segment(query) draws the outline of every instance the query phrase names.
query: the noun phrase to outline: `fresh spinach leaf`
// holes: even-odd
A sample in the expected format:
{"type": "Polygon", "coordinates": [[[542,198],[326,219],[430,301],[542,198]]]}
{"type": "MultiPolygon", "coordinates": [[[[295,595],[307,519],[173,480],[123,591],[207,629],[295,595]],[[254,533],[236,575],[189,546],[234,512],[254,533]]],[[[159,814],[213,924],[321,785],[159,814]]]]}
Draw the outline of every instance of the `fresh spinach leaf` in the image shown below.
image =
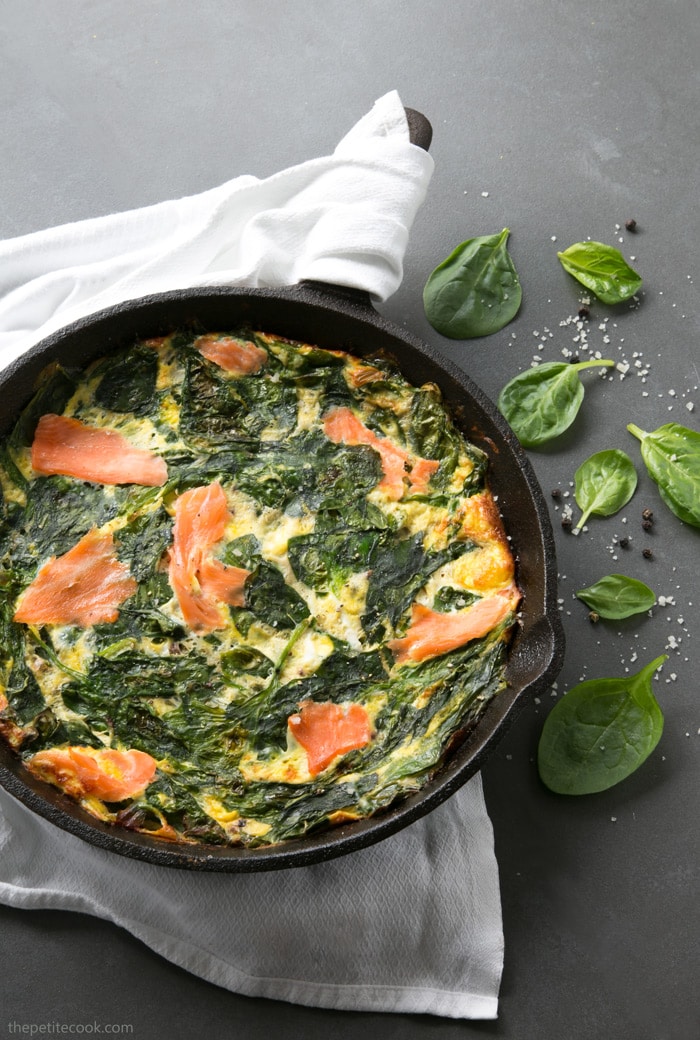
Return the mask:
{"type": "Polygon", "coordinates": [[[427,319],[438,332],[449,338],[466,339],[489,335],[500,330],[514,318],[521,304],[522,292],[517,272],[507,249],[509,230],[505,229],[499,234],[471,238],[459,245],[431,274],[424,289],[424,307],[427,319]]]}
{"type": "Polygon", "coordinates": [[[615,361],[595,359],[577,363],[555,362],[540,364],[521,373],[508,382],[499,395],[498,407],[525,448],[535,448],[557,437],[570,427],[577,415],[584,397],[584,388],[578,373],[589,368],[611,367],[615,361]]]}
{"type": "Polygon", "coordinates": [[[575,500],[583,512],[575,530],[579,531],[591,515],[610,516],[619,511],[632,497],[637,485],[637,474],[633,464],[627,455],[619,449],[609,449],[595,453],[582,463],[575,473],[575,500]]]}
{"type": "Polygon", "coordinates": [[[559,794],[582,795],[606,790],[633,773],[646,759],[657,745],[663,731],[663,715],[651,689],[652,676],[668,657],[662,654],[635,675],[618,678],[589,680],[574,687],[557,703],[545,722],[538,747],[538,766],[540,777],[547,787],[559,794]]]}
{"type": "Polygon", "coordinates": [[[676,423],[669,423],[648,434],[632,423],[626,428],[641,441],[641,454],[649,474],[658,486],[661,497],[671,511],[683,521],[700,528],[700,433],[676,423]]]}
{"type": "Polygon", "coordinates": [[[618,249],[596,241],[582,241],[574,244],[564,251],[557,254],[564,269],[583,285],[595,294],[598,299],[607,304],[616,304],[631,298],[642,286],[642,278],[627,263],[618,249]]]}
{"type": "Polygon", "coordinates": [[[651,609],[656,601],[655,593],[644,583],[636,579],[620,574],[611,574],[605,576],[590,586],[576,592],[576,596],[601,617],[607,619],[622,619],[651,609]]]}

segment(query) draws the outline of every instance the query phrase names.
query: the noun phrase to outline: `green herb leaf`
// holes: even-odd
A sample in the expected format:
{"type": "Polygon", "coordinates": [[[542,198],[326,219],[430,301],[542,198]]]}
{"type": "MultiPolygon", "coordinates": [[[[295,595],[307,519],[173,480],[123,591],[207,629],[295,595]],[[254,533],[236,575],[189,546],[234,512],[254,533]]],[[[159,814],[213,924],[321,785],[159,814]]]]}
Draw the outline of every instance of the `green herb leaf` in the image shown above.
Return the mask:
{"type": "Polygon", "coordinates": [[[502,390],[498,400],[499,409],[511,426],[522,445],[527,448],[534,448],[562,434],[573,422],[577,415],[584,397],[584,389],[578,374],[582,370],[594,367],[611,367],[616,363],[611,360],[591,360],[577,363],[555,362],[538,365],[515,376],[502,390]]]}
{"type": "Polygon", "coordinates": [[[592,585],[577,592],[576,596],[604,619],[622,619],[649,610],[656,602],[655,593],[644,583],[636,579],[619,574],[611,574],[605,576],[592,585]]]}
{"type": "Polygon", "coordinates": [[[627,455],[619,449],[611,449],[592,454],[575,472],[575,499],[583,513],[575,529],[577,531],[583,527],[590,515],[610,516],[619,511],[632,497],[637,485],[637,474],[633,464],[627,455]]]}
{"type": "Polygon", "coordinates": [[[618,249],[598,242],[584,241],[574,244],[564,251],[557,254],[564,269],[598,297],[603,302],[609,304],[617,304],[632,297],[642,286],[642,278],[627,263],[618,249]]]}
{"type": "Polygon", "coordinates": [[[668,657],[662,654],[635,675],[619,678],[590,680],[574,687],[557,703],[545,722],[538,747],[538,768],[541,779],[550,790],[560,794],[581,795],[606,790],[633,773],[646,759],[657,745],[663,731],[663,715],[651,689],[652,676],[668,657]]]}
{"type": "Polygon", "coordinates": [[[423,297],[426,316],[431,325],[444,336],[456,339],[466,339],[489,335],[500,330],[514,318],[520,306],[522,293],[517,273],[506,246],[510,230],[504,229],[500,234],[471,238],[462,243],[432,272],[425,286],[423,297]]]}
{"type": "Polygon", "coordinates": [[[632,423],[626,428],[641,441],[641,454],[649,474],[658,486],[661,497],[674,514],[686,523],[700,527],[700,433],[675,423],[669,423],[647,434],[632,423]]]}

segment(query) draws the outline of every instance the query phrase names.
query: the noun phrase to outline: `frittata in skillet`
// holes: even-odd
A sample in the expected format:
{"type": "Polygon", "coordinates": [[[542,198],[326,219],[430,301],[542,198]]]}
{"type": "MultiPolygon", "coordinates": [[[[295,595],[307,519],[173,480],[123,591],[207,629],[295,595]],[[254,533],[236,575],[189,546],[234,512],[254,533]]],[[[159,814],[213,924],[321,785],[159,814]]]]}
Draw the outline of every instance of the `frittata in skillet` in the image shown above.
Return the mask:
{"type": "Polygon", "coordinates": [[[386,358],[362,359],[258,332],[207,333],[178,332],[103,358],[81,373],[54,368],[0,449],[0,732],[34,775],[60,788],[98,818],[173,841],[254,846],[285,841],[322,827],[375,813],[425,783],[442,761],[453,736],[469,725],[504,684],[505,653],[519,603],[512,556],[486,477],[486,457],[459,434],[433,385],[412,388],[386,358]]]}

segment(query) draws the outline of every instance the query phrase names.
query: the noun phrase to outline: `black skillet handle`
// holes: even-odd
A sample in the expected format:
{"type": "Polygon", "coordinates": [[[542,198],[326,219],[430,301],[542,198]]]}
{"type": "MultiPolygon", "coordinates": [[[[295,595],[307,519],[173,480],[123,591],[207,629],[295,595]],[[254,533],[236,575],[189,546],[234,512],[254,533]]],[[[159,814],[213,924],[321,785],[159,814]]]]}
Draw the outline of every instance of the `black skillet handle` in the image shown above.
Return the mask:
{"type": "MultiPolygon", "coordinates": [[[[333,285],[325,282],[308,279],[303,279],[298,283],[301,288],[307,288],[326,296],[338,297],[359,307],[373,309],[368,291],[350,287],[333,285]]],[[[427,117],[417,110],[410,108],[404,108],[409,131],[409,142],[428,152],[432,140],[433,132],[432,127],[427,117]]]]}
{"type": "Polygon", "coordinates": [[[433,129],[427,117],[418,111],[411,108],[405,108],[409,132],[409,138],[411,143],[419,147],[425,151],[429,150],[432,141],[433,129]]]}

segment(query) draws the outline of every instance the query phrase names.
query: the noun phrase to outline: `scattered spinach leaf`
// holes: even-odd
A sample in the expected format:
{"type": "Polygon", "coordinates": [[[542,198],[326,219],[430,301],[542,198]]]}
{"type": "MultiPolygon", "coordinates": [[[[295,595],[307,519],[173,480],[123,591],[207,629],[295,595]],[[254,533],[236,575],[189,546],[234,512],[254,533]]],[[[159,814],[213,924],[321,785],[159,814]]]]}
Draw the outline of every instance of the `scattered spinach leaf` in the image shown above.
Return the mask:
{"type": "Polygon", "coordinates": [[[626,428],[641,441],[641,454],[649,474],[658,486],[660,495],[671,511],[683,521],[700,528],[700,433],[675,423],[669,423],[648,434],[632,423],[626,428]]]}
{"type": "Polygon", "coordinates": [[[636,579],[620,574],[611,574],[605,576],[592,585],[578,591],[576,596],[603,618],[613,620],[622,619],[651,609],[656,601],[655,593],[644,583],[636,579]]]}
{"type": "Polygon", "coordinates": [[[631,298],[642,286],[642,278],[627,263],[618,249],[596,241],[582,241],[574,244],[564,251],[557,254],[564,269],[583,285],[594,293],[598,299],[607,304],[616,304],[631,298]]]}
{"type": "Polygon", "coordinates": [[[514,318],[521,304],[522,292],[517,272],[507,249],[508,229],[504,229],[500,234],[471,238],[459,245],[429,276],[423,295],[426,317],[435,330],[448,338],[465,339],[489,335],[500,330],[514,318]]]}
{"type": "Polygon", "coordinates": [[[538,747],[538,768],[541,779],[550,790],[560,794],[581,795],[606,790],[627,777],[641,765],[657,745],[663,731],[663,715],[651,689],[652,676],[668,657],[662,654],[635,675],[618,678],[589,680],[574,687],[557,703],[545,722],[538,747]]]}
{"type": "Polygon", "coordinates": [[[498,405],[499,409],[509,423],[522,445],[527,448],[537,447],[562,434],[573,422],[577,415],[584,397],[584,388],[577,373],[588,368],[614,366],[614,361],[596,359],[578,363],[556,362],[540,364],[519,374],[506,384],[499,396],[498,405]]]}
{"type": "Polygon", "coordinates": [[[627,455],[619,449],[609,449],[595,453],[582,463],[575,473],[575,500],[583,512],[575,530],[579,531],[591,515],[610,516],[619,511],[632,497],[637,485],[637,474],[633,464],[627,455]]]}

